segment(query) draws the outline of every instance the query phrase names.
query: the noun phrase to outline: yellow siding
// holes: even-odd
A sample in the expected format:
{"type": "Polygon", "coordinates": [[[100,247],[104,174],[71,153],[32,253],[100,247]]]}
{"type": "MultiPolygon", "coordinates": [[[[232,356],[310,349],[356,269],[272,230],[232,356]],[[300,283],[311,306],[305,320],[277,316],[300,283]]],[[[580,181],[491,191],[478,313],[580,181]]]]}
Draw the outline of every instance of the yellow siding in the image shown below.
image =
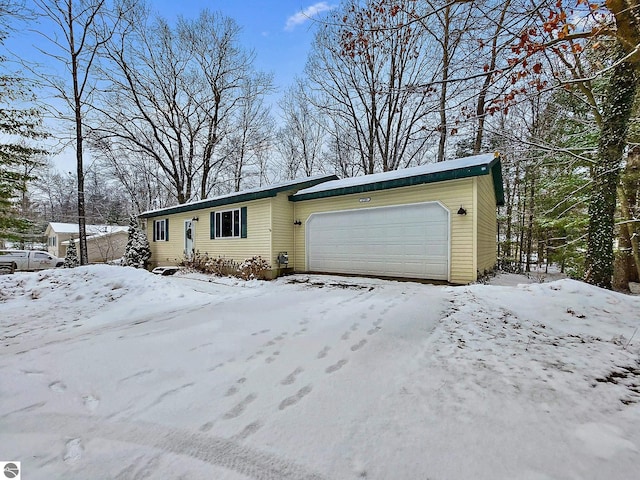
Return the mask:
{"type": "Polygon", "coordinates": [[[474,267],[474,253],[473,220],[474,213],[473,178],[467,178],[430,184],[397,188],[393,189],[303,201],[294,203],[294,218],[301,221],[302,225],[294,227],[294,267],[296,271],[306,271],[305,232],[305,222],[312,213],[385,206],[432,201],[439,201],[450,210],[451,226],[451,251],[450,282],[455,283],[466,283],[476,280],[476,271],[474,267]],[[456,215],[461,205],[467,210],[467,215],[456,215]],[[369,202],[362,203],[358,200],[363,197],[371,198],[369,202]]]}
{"type": "Polygon", "coordinates": [[[274,269],[278,268],[277,259],[278,252],[287,252],[289,256],[289,267],[293,267],[294,257],[294,227],[293,223],[294,219],[294,204],[288,200],[288,196],[294,192],[284,192],[271,199],[271,204],[272,226],[273,230],[272,237],[272,249],[271,256],[269,260],[274,269]]]}
{"type": "Polygon", "coordinates": [[[496,201],[493,183],[491,175],[485,175],[476,177],[477,185],[477,201],[478,207],[477,232],[477,270],[481,274],[492,269],[496,263],[497,248],[496,243],[497,228],[496,209],[496,201]]]}
{"type": "Polygon", "coordinates": [[[152,266],[177,265],[184,259],[185,238],[184,225],[185,221],[197,216],[199,220],[194,223],[194,249],[202,254],[206,253],[212,257],[222,256],[239,262],[256,254],[269,261],[271,257],[271,197],[253,201],[226,205],[218,207],[197,210],[157,217],[147,219],[147,234],[152,252],[151,262],[152,266]],[[215,239],[210,239],[210,212],[234,209],[247,206],[247,238],[215,239]],[[169,241],[153,241],[153,220],[159,220],[169,218],[169,241]]]}

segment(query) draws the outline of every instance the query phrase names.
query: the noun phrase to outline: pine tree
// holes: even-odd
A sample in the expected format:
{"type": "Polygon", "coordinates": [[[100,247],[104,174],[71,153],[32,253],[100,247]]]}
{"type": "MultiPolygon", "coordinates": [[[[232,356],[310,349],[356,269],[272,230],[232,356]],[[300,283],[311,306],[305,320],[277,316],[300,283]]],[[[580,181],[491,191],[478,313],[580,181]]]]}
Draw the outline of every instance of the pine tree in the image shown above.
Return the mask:
{"type": "Polygon", "coordinates": [[[74,240],[72,237],[69,241],[69,246],[68,246],[63,266],[65,268],[72,268],[76,267],[80,264],[74,240]]]}
{"type": "Polygon", "coordinates": [[[38,162],[33,158],[45,152],[32,146],[27,142],[47,136],[41,131],[41,113],[35,108],[29,108],[29,104],[34,102],[30,82],[8,71],[3,53],[4,41],[11,29],[9,24],[14,19],[21,17],[20,5],[16,2],[0,0],[0,239],[18,240],[22,237],[21,233],[30,227],[31,222],[22,216],[15,203],[18,193],[25,190],[27,182],[33,178],[29,173],[38,162]]]}
{"type": "Polygon", "coordinates": [[[139,229],[136,217],[131,215],[130,219],[127,244],[125,248],[124,263],[127,266],[131,266],[135,268],[146,268],[147,263],[151,256],[151,252],[147,237],[145,233],[139,229]]]}

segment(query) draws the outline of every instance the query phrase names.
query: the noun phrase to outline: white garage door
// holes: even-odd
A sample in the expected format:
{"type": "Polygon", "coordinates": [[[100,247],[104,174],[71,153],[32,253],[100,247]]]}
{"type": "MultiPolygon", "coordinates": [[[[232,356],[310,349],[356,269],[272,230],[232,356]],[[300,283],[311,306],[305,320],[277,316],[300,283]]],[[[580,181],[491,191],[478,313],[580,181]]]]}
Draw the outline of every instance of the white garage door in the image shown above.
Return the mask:
{"type": "Polygon", "coordinates": [[[306,222],[307,267],[309,271],[404,277],[448,280],[449,262],[449,212],[438,202],[425,203],[312,214],[306,222]]]}

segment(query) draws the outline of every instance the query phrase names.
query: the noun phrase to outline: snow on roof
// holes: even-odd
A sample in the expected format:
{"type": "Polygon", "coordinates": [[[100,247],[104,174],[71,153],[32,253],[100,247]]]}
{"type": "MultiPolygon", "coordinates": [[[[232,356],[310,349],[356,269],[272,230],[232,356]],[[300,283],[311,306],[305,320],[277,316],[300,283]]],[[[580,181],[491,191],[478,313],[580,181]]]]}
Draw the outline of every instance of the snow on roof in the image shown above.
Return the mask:
{"type": "MultiPolygon", "coordinates": [[[[97,230],[90,229],[89,227],[99,227],[99,225],[87,225],[87,240],[94,240],[99,238],[110,237],[111,235],[115,235],[119,233],[126,233],[129,231],[129,227],[123,227],[115,225],[106,225],[108,230],[101,229],[97,230]]],[[[71,240],[67,240],[61,243],[64,245],[68,245],[71,240]]],[[[77,243],[81,240],[78,238],[73,238],[74,243],[77,243]]]]}
{"type": "MultiPolygon", "coordinates": [[[[230,193],[180,205],[167,207],[145,211],[140,214],[143,217],[153,216],[154,213],[163,212],[177,208],[180,209],[186,208],[189,210],[194,210],[201,206],[205,209],[210,203],[219,202],[227,199],[231,200],[237,197],[242,197],[253,194],[258,194],[262,192],[267,192],[273,190],[285,191],[289,187],[294,188],[298,185],[309,183],[313,184],[338,178],[334,175],[325,175],[327,174],[301,178],[288,181],[230,193]]],[[[225,203],[234,203],[233,200],[225,203]]]]}
{"type": "Polygon", "coordinates": [[[496,158],[496,154],[482,154],[473,156],[452,160],[391,171],[381,173],[348,178],[340,180],[329,181],[298,191],[293,197],[297,197],[308,194],[313,193],[375,183],[436,173],[457,170],[466,168],[487,166],[496,158]]]}
{"type": "MultiPolygon", "coordinates": [[[[86,231],[88,235],[96,235],[108,233],[109,234],[121,231],[128,231],[129,226],[111,225],[86,225],[86,231]]],[[[50,222],[49,225],[52,230],[57,233],[79,234],[79,224],[70,223],[50,222]]]]}

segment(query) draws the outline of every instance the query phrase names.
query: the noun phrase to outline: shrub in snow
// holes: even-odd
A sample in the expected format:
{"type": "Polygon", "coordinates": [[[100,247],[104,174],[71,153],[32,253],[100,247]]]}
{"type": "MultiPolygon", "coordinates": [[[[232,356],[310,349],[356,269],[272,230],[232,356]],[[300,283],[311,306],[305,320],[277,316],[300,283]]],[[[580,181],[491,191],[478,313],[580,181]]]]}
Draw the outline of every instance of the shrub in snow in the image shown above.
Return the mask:
{"type": "Polygon", "coordinates": [[[72,268],[77,267],[80,263],[78,256],[76,246],[72,237],[69,241],[69,245],[67,249],[64,261],[63,268],[72,268]]]}
{"type": "Polygon", "coordinates": [[[253,258],[247,259],[240,264],[238,268],[238,276],[246,280],[259,279],[265,279],[266,272],[271,269],[271,267],[268,262],[263,259],[259,256],[254,256],[253,258]]]}
{"type": "Polygon", "coordinates": [[[203,273],[219,276],[237,276],[238,264],[232,260],[222,257],[213,258],[208,256],[206,252],[203,254],[196,250],[192,255],[186,257],[182,260],[181,265],[186,267],[189,269],[203,273]]]}
{"type": "Polygon", "coordinates": [[[129,225],[128,238],[123,259],[126,266],[131,266],[137,268],[146,268],[151,255],[151,251],[146,234],[140,230],[136,217],[131,214],[129,225]]]}
{"type": "Polygon", "coordinates": [[[182,261],[180,265],[192,270],[203,273],[218,276],[234,276],[245,280],[258,279],[265,279],[267,271],[271,269],[270,265],[263,259],[259,255],[245,260],[239,264],[233,260],[223,257],[211,258],[206,252],[202,255],[199,251],[195,251],[192,255],[185,257],[182,261]]]}

